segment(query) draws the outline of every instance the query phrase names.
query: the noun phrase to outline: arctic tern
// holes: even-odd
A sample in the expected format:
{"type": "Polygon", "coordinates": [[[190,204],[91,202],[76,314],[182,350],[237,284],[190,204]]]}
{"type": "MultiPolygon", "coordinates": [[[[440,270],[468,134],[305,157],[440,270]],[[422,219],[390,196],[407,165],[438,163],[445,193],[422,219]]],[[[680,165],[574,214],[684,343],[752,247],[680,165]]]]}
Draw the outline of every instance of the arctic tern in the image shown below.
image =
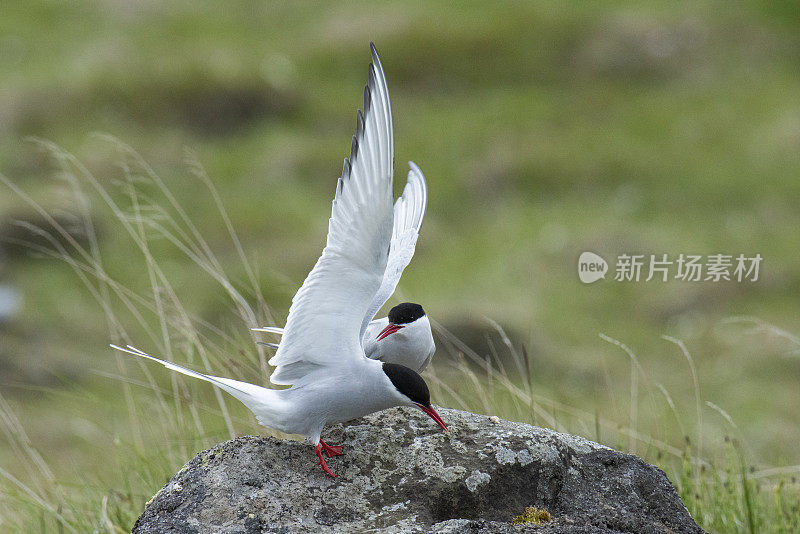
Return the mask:
{"type": "Polygon", "coordinates": [[[391,109],[385,75],[375,47],[371,44],[372,62],[364,95],[364,112],[358,111],[356,133],[352,141],[350,158],[345,159],[341,176],[337,183],[328,230],[327,241],[321,256],[293,298],[281,342],[269,364],[275,367],[269,382],[292,387],[278,390],[225,378],[206,375],[154,357],[130,345],[124,348],[112,345],[115,349],[158,362],[170,369],[214,384],[239,400],[254,413],[260,424],[286,433],[303,435],[314,445],[319,464],[328,475],[335,476],[322,457],[342,455],[341,447],[328,445],[320,438],[325,423],[346,421],[395,406],[419,407],[446,432],[447,426],[431,404],[427,385],[417,372],[405,366],[367,358],[361,341],[371,318],[394,289],[375,307],[378,292],[385,291],[383,284],[393,238],[393,165],[394,153],[391,109]]]}

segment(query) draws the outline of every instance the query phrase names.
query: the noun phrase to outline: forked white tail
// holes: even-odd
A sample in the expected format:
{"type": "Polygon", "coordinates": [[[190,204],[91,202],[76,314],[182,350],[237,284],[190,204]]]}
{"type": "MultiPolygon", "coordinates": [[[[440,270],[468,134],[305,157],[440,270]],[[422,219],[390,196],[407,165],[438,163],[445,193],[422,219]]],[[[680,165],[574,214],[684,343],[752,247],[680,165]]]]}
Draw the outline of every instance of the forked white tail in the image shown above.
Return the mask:
{"type": "Polygon", "coordinates": [[[167,361],[156,358],[128,344],[125,349],[111,343],[111,347],[122,352],[152,360],[161,364],[171,370],[202,380],[209,382],[219,387],[239,400],[259,417],[263,416],[263,407],[275,395],[277,391],[252,384],[231,379],[206,375],[167,361]]]}

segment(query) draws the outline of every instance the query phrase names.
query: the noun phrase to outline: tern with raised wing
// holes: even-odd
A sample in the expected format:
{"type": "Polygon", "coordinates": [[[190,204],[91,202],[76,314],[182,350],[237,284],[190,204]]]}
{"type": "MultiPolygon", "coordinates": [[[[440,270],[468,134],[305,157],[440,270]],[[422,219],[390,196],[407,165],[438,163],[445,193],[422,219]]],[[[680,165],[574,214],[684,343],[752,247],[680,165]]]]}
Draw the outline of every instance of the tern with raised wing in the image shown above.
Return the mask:
{"type": "Polygon", "coordinates": [[[385,75],[376,50],[372,44],[372,63],[369,68],[369,80],[364,93],[364,112],[357,112],[356,134],[353,138],[350,158],[345,159],[342,174],[337,183],[328,230],[327,241],[321,256],[292,300],[281,342],[269,364],[275,367],[270,377],[272,384],[292,386],[278,390],[225,378],[206,375],[154,357],[132,346],[113,348],[127,353],[157,361],[169,369],[212,383],[238,399],[254,413],[259,423],[286,433],[303,435],[314,445],[319,464],[328,475],[336,476],[326,464],[323,453],[330,457],[342,454],[341,447],[328,445],[320,439],[325,424],[346,421],[395,406],[418,407],[447,432],[447,426],[431,404],[427,385],[417,372],[405,366],[368,358],[361,342],[371,318],[395,288],[370,312],[383,285],[393,237],[393,132],[391,110],[385,75]]]}
{"type": "MultiPolygon", "coordinates": [[[[426,210],[427,200],[427,188],[424,176],[416,164],[409,162],[410,169],[404,191],[394,204],[393,226],[389,254],[380,289],[374,296],[364,318],[367,324],[366,328],[362,327],[362,344],[367,358],[403,365],[421,373],[429,364],[435,351],[430,322],[421,305],[405,302],[392,308],[387,317],[372,320],[375,314],[393,294],[404,270],[412,259],[426,210]]],[[[283,335],[284,328],[267,326],[251,330],[283,335]]],[[[280,344],[262,343],[276,350],[280,344]]]]}

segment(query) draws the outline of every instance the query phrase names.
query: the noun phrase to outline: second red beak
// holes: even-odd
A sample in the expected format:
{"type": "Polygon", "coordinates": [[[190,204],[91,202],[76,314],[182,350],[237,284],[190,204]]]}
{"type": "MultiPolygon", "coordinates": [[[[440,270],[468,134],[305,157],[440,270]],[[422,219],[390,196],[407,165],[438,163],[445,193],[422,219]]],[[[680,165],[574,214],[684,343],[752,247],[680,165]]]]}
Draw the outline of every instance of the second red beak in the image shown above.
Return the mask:
{"type": "Polygon", "coordinates": [[[378,334],[377,339],[379,341],[405,327],[401,325],[390,323],[378,334]]]}

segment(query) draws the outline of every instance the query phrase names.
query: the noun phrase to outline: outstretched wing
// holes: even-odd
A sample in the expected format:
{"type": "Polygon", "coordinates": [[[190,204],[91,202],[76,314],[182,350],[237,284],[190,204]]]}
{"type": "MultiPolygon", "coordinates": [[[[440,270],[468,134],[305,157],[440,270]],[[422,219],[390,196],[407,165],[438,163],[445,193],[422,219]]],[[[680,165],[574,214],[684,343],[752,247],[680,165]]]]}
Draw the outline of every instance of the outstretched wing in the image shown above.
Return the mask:
{"type": "Polygon", "coordinates": [[[395,203],[394,208],[393,230],[389,256],[380,288],[373,298],[361,325],[361,338],[378,311],[394,292],[404,269],[411,261],[425,214],[427,201],[427,189],[425,179],[419,167],[413,162],[409,162],[410,170],[408,174],[407,183],[401,196],[395,203]]]}
{"type": "Polygon", "coordinates": [[[369,81],[364,94],[364,113],[357,112],[357,132],[353,138],[350,158],[345,160],[341,177],[338,181],[330,219],[326,245],[318,261],[293,299],[279,348],[269,362],[276,367],[269,380],[276,384],[296,384],[313,369],[333,365],[346,365],[347,359],[364,358],[360,342],[360,327],[372,299],[380,287],[386,267],[392,237],[393,201],[393,129],[387,84],[376,49],[372,44],[372,63],[369,69],[369,81]]]}

